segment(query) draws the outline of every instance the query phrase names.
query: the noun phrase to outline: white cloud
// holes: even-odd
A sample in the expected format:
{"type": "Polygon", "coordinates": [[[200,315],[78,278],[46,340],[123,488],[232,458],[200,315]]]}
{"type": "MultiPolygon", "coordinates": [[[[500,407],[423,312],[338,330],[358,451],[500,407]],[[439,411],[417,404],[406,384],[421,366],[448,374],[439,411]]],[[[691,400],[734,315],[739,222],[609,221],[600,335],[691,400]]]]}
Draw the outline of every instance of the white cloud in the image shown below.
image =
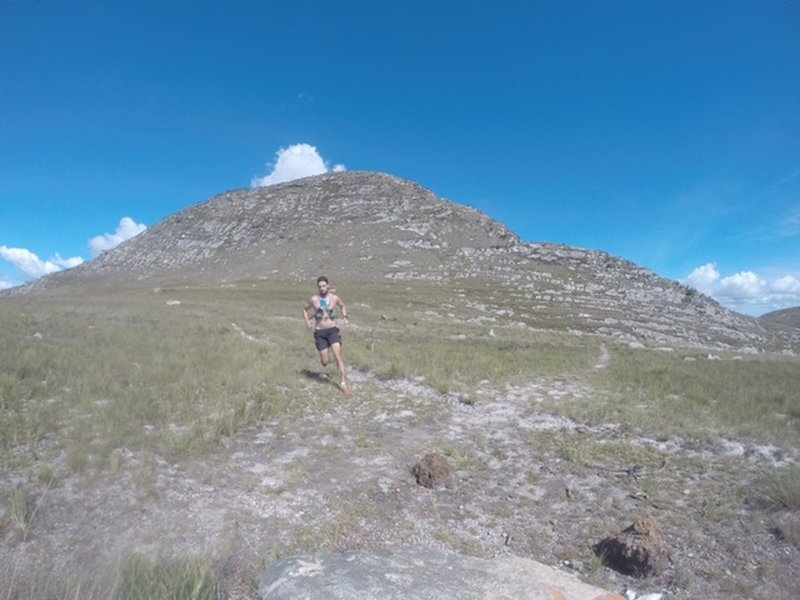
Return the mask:
{"type": "Polygon", "coordinates": [[[751,271],[737,273],[732,276],[721,278],[719,287],[722,297],[728,297],[741,300],[746,299],[758,299],[764,297],[768,290],[768,283],[751,271]]]}
{"type": "Polygon", "coordinates": [[[68,269],[72,268],[81,264],[85,261],[82,257],[75,257],[64,259],[56,252],[54,259],[53,257],[53,262],[57,265],[63,268],[68,269]]]}
{"type": "Polygon", "coordinates": [[[710,293],[715,283],[720,279],[720,275],[716,263],[709,263],[693,270],[692,272],[683,282],[704,293],[710,293]]]}
{"type": "Polygon", "coordinates": [[[795,294],[800,295],[800,280],[790,275],[787,275],[773,282],[772,287],[772,291],[779,294],[795,294]]]}
{"type": "MultiPolygon", "coordinates": [[[[24,273],[28,279],[36,279],[42,276],[56,272],[66,268],[71,268],[84,262],[84,259],[80,257],[74,257],[67,259],[63,259],[58,253],[50,260],[42,260],[34,253],[29,250],[22,248],[11,248],[4,246],[0,246],[0,258],[2,258],[24,273]]],[[[16,285],[6,281],[0,281],[0,289],[4,289],[16,285]]]]}
{"type": "Polygon", "coordinates": [[[304,143],[300,143],[284,148],[279,149],[274,163],[268,164],[267,168],[271,170],[267,176],[252,178],[251,183],[252,187],[266,186],[301,178],[325,173],[330,171],[339,172],[347,170],[343,164],[337,164],[331,169],[319,153],[316,147],[304,143]]]}
{"type": "Polygon", "coordinates": [[[752,271],[743,271],[730,276],[722,277],[715,263],[709,263],[695,269],[682,282],[715,299],[723,305],[734,310],[753,315],[759,315],[771,311],[800,305],[800,281],[794,275],[787,275],[771,280],[752,271]]]}
{"type": "Polygon", "coordinates": [[[0,257],[10,263],[31,278],[38,278],[44,275],[60,271],[62,267],[53,261],[42,261],[35,253],[23,248],[11,248],[4,246],[0,246],[0,257]]]}
{"type": "Polygon", "coordinates": [[[108,250],[112,249],[121,243],[130,239],[147,229],[146,225],[134,223],[136,222],[129,217],[123,217],[120,221],[115,233],[99,235],[89,240],[89,245],[92,252],[92,256],[95,257],[108,250]]]}
{"type": "MultiPolygon", "coordinates": [[[[79,256],[64,259],[57,253],[49,260],[42,260],[35,253],[23,248],[10,248],[6,246],[0,246],[0,257],[24,273],[25,279],[29,281],[66,269],[75,267],[83,263],[84,259],[79,256]]],[[[136,223],[130,217],[125,217],[120,220],[119,225],[115,233],[96,236],[88,242],[94,256],[112,248],[147,229],[145,225],[136,223]]],[[[4,279],[0,279],[0,289],[5,289],[19,285],[4,279]]]]}

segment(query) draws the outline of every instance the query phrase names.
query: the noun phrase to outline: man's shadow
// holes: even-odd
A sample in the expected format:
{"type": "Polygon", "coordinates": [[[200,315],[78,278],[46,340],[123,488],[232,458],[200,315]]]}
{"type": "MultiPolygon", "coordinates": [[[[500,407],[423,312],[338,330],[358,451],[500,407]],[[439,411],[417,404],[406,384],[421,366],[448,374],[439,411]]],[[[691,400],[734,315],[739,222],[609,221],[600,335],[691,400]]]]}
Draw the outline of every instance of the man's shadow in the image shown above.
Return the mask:
{"type": "Polygon", "coordinates": [[[335,378],[330,376],[329,372],[320,372],[307,369],[302,369],[301,374],[308,379],[319,384],[328,385],[338,388],[338,386],[335,378]]]}

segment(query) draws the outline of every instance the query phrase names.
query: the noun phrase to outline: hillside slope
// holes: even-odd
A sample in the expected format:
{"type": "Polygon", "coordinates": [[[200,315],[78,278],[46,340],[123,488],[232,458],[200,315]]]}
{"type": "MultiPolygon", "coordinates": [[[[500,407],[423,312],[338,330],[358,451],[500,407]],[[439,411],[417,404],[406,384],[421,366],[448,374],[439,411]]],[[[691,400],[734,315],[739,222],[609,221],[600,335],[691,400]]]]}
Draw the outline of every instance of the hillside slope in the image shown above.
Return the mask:
{"type": "Polygon", "coordinates": [[[98,287],[115,288],[230,284],[245,281],[308,281],[323,272],[337,282],[452,288],[451,302],[485,312],[485,318],[521,326],[607,335],[659,344],[681,343],[705,346],[758,350],[778,348],[783,342],[753,319],[728,310],[706,296],[634,264],[602,252],[546,243],[524,244],[510,229],[474,209],[441,199],[415,183],[378,173],[342,172],[317,176],[264,188],[231,191],[181,211],[111,251],[79,267],[40,280],[24,292],[75,290],[88,293],[98,287]]]}
{"type": "Polygon", "coordinates": [[[800,307],[785,309],[771,312],[761,316],[758,320],[763,327],[785,341],[786,346],[791,347],[796,347],[800,346],[800,307]]]}

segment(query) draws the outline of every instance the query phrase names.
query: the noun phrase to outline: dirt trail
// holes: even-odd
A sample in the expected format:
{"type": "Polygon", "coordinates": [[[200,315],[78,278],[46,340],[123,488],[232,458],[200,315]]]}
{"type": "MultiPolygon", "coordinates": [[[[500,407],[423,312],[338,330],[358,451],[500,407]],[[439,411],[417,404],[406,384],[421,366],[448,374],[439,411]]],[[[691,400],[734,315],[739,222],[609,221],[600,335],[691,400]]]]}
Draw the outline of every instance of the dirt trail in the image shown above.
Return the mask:
{"type": "Polygon", "coordinates": [[[594,371],[601,371],[607,369],[610,363],[611,355],[606,344],[601,344],[600,351],[600,355],[597,361],[593,367],[594,371]]]}

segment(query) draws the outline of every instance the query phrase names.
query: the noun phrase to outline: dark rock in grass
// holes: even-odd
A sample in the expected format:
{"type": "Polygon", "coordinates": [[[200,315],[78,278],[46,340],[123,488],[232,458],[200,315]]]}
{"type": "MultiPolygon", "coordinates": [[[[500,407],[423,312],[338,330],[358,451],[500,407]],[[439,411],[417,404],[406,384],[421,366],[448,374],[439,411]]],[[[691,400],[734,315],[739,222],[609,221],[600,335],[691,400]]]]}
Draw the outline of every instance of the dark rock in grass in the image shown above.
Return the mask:
{"type": "Polygon", "coordinates": [[[800,512],[789,512],[778,516],[775,520],[772,530],[775,535],[782,541],[786,543],[800,548],[800,512]]]}
{"type": "Polygon", "coordinates": [[[453,473],[451,468],[445,457],[438,453],[428,453],[422,460],[412,467],[412,472],[418,484],[431,489],[446,485],[452,478],[453,473]]]}
{"type": "Polygon", "coordinates": [[[307,555],[292,557],[274,563],[260,578],[259,591],[262,600],[324,599],[329,600],[484,600],[488,598],[503,600],[545,599],[552,600],[626,600],[622,597],[584,583],[571,575],[528,559],[512,556],[506,556],[488,560],[435,549],[410,547],[376,552],[352,551],[339,554],[307,555]]]}
{"type": "Polygon", "coordinates": [[[667,550],[654,522],[649,519],[639,519],[620,533],[616,535],[607,537],[594,546],[594,551],[603,558],[604,564],[623,574],[641,577],[659,574],[665,569],[668,563],[668,555],[667,550]]]}

